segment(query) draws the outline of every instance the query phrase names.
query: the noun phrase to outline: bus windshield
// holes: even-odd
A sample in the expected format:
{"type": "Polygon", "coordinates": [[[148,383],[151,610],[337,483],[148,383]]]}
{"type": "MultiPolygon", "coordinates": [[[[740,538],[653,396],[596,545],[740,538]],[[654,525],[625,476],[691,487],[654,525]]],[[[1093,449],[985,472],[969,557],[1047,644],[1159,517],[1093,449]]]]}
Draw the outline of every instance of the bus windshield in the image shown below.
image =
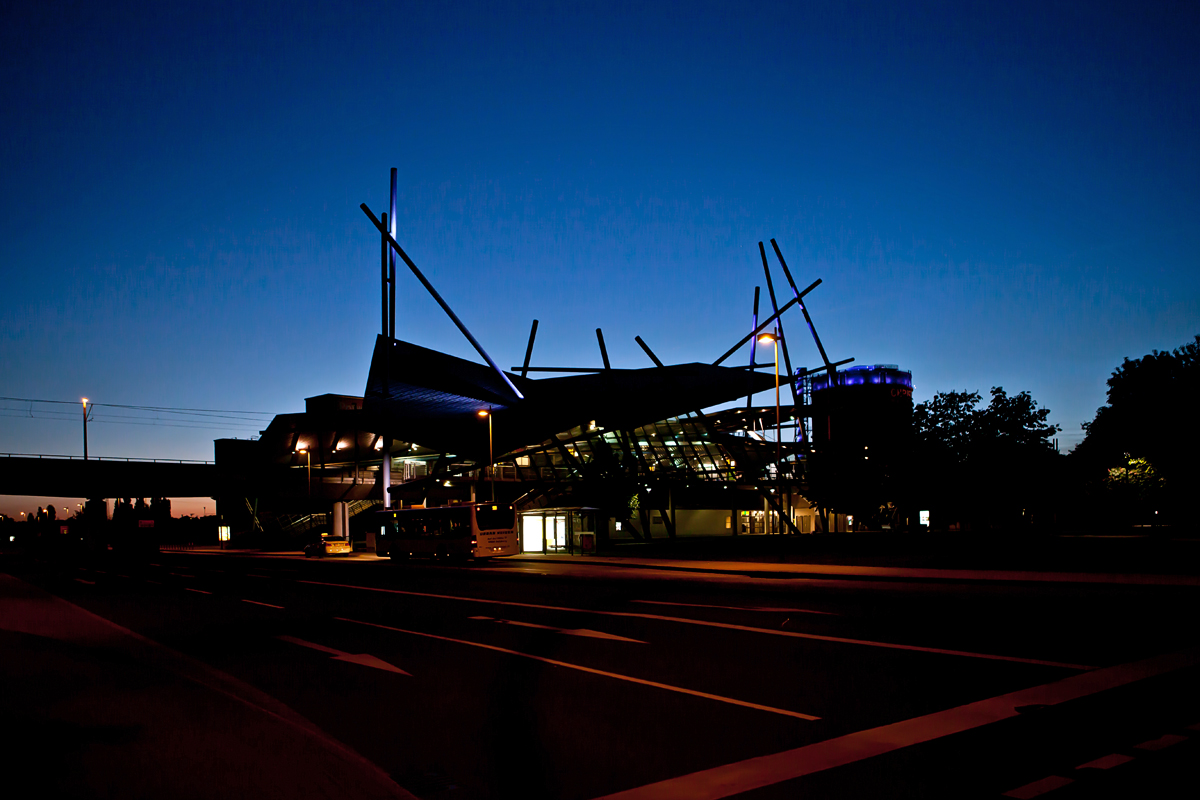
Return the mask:
{"type": "Polygon", "coordinates": [[[511,506],[500,504],[478,504],[476,508],[476,521],[477,527],[480,531],[491,530],[506,530],[513,529],[515,525],[515,513],[511,506]]]}

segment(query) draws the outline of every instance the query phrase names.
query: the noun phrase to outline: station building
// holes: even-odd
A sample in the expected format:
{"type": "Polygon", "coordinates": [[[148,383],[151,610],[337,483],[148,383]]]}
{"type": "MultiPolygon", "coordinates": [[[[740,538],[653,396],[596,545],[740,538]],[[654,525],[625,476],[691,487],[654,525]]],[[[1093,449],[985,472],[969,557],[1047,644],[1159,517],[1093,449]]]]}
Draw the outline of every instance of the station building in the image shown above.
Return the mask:
{"type": "Polygon", "coordinates": [[[306,399],[303,413],[278,415],[256,440],[222,439],[215,445],[220,487],[218,512],[236,539],[274,541],[326,533],[359,538],[371,549],[375,536],[362,512],[382,506],[386,488],[391,506],[435,506],[493,497],[518,509],[521,543],[526,552],[577,552],[582,544],[683,537],[797,534],[875,527],[902,527],[908,522],[894,476],[902,470],[912,412],[911,375],[890,364],[796,375],[798,403],[776,406],[747,403],[750,393],[774,399],[774,377],[745,369],[696,364],[651,367],[644,370],[604,370],[539,380],[506,373],[523,397],[515,402],[485,366],[380,336],[364,396],[323,395],[306,399]]]}

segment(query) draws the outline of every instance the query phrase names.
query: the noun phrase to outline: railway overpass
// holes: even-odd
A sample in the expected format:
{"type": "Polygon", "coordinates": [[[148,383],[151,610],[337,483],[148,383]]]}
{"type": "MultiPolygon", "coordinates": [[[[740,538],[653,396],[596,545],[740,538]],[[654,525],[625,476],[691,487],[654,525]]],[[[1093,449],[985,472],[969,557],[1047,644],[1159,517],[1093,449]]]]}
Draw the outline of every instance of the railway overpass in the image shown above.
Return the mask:
{"type": "Polygon", "coordinates": [[[214,497],[217,493],[219,484],[217,466],[210,462],[154,459],[94,458],[86,460],[78,456],[23,454],[0,454],[0,494],[28,496],[108,498],[123,497],[214,497]]]}

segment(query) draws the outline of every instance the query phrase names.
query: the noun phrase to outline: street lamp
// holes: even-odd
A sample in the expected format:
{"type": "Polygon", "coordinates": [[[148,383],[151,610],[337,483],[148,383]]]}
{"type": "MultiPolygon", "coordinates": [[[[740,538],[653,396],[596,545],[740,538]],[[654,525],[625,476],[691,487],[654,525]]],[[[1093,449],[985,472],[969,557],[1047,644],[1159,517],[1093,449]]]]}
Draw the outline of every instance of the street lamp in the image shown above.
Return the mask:
{"type": "MultiPolygon", "coordinates": [[[[757,340],[760,344],[769,342],[774,344],[775,391],[776,407],[776,461],[777,477],[782,477],[781,440],[780,384],[779,363],[779,338],[777,332],[762,333],[757,340]]],[[[782,516],[780,515],[779,533],[783,534],[782,516]]]]}
{"type": "Polygon", "coordinates": [[[297,449],[297,453],[307,455],[307,494],[310,501],[311,501],[311,452],[305,448],[297,449]]]}
{"type": "Polygon", "coordinates": [[[489,455],[488,470],[489,468],[489,481],[491,493],[491,501],[495,503],[494,478],[493,453],[493,438],[492,415],[490,410],[481,409],[476,414],[481,418],[486,418],[488,421],[488,433],[489,455]]]}
{"type": "Polygon", "coordinates": [[[774,344],[775,378],[775,390],[777,419],[776,432],[777,454],[777,464],[781,461],[781,424],[780,401],[780,383],[779,364],[778,353],[779,355],[778,336],[776,333],[764,333],[759,336],[758,341],[760,344],[769,342],[774,344]]]}
{"type": "Polygon", "coordinates": [[[83,414],[83,456],[84,460],[88,460],[88,444],[87,425],[89,408],[88,410],[88,398],[82,398],[83,414]]]}

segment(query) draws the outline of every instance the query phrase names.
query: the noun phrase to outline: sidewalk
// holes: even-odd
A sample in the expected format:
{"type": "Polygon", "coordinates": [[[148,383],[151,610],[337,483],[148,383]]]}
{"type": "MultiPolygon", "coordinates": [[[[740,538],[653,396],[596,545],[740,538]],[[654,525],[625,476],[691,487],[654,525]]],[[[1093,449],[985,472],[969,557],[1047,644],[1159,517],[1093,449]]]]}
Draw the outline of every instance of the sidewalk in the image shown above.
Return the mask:
{"type": "Polygon", "coordinates": [[[963,581],[993,581],[1183,586],[1200,586],[1200,576],[1176,575],[1010,570],[946,569],[791,563],[774,563],[766,561],[725,561],[659,558],[636,558],[612,556],[587,556],[525,554],[505,557],[505,561],[524,561],[534,563],[552,562],[609,566],[615,568],[654,569],[688,572],[749,574],[764,576],[795,576],[854,577],[858,578],[963,581]]]}
{"type": "Polygon", "coordinates": [[[415,798],[374,765],[284,705],[247,684],[5,574],[0,575],[0,718],[9,734],[6,762],[22,769],[22,783],[43,797],[175,798],[250,797],[263,798],[415,798]]]}

